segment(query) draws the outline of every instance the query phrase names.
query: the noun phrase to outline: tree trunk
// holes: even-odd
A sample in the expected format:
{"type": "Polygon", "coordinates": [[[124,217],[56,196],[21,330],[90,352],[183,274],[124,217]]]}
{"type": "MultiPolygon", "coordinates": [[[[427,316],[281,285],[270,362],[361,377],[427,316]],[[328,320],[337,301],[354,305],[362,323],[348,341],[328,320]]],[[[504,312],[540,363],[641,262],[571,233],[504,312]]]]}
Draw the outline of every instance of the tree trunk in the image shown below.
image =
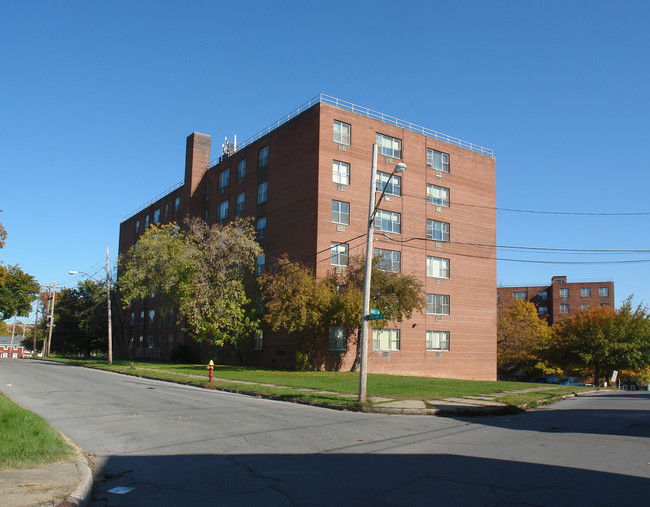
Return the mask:
{"type": "Polygon", "coordinates": [[[594,384],[597,388],[599,386],[600,370],[599,364],[597,362],[594,367],[595,368],[594,373],[594,384]]]}
{"type": "Polygon", "coordinates": [[[361,328],[360,326],[357,330],[356,351],[355,355],[355,359],[351,367],[350,372],[354,372],[358,371],[360,362],[361,346],[361,339],[360,341],[361,333],[361,328]]]}

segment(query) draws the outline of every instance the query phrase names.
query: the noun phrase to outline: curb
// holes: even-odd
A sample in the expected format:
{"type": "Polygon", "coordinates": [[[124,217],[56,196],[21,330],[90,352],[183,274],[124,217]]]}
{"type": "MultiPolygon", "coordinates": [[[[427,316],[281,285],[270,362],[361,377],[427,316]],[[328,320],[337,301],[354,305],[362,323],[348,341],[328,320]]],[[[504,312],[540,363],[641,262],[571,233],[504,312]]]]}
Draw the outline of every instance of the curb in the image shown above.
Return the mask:
{"type": "Polygon", "coordinates": [[[92,472],[86,458],[84,457],[75,463],[81,477],[79,483],[72,493],[67,497],[65,501],[57,505],[57,507],[83,507],[87,505],[90,500],[92,492],[93,480],[92,472]]]}

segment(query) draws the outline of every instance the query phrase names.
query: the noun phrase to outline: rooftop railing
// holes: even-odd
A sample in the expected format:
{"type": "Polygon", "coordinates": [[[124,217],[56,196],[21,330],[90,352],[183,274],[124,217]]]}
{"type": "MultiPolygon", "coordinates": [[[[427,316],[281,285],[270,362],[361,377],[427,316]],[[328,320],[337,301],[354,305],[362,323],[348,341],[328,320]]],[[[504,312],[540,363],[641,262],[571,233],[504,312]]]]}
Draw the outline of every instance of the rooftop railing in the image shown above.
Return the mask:
{"type": "MultiPolygon", "coordinates": [[[[295,109],[241,143],[238,143],[236,150],[239,150],[259,139],[318,103],[325,103],[339,108],[393,125],[457,146],[485,155],[492,157],[494,156],[493,150],[481,146],[452,136],[447,135],[389,115],[367,108],[321,93],[301,106],[295,109]]],[[[215,166],[223,158],[220,157],[210,162],[209,167],[215,166]]]]}
{"type": "Polygon", "coordinates": [[[145,209],[161,199],[166,196],[170,194],[184,185],[184,181],[180,181],[168,189],[152,199],[148,202],[126,216],[122,219],[122,223],[145,209]]]}

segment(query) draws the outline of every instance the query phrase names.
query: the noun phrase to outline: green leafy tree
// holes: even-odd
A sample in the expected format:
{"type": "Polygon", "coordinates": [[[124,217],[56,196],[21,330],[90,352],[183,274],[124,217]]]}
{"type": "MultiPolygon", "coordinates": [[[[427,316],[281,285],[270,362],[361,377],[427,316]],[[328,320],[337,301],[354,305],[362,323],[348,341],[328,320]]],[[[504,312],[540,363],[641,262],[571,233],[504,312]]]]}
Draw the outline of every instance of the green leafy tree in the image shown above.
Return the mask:
{"type": "Polygon", "coordinates": [[[548,352],[549,361],[571,371],[591,370],[595,380],[596,385],[604,373],[608,377],[614,370],[641,371],[650,365],[650,320],[647,307],[640,305],[634,310],[629,297],[618,310],[602,306],[591,306],[563,319],[554,326],[554,332],[548,352]]]}
{"type": "MultiPolygon", "coordinates": [[[[0,224],[0,248],[2,248],[5,246],[5,242],[7,237],[7,232],[1,222],[0,224]]],[[[0,210],[1,213],[4,210],[0,210]]]]}
{"type": "Polygon", "coordinates": [[[282,258],[257,280],[265,298],[264,320],[274,332],[284,329],[290,333],[296,333],[301,337],[300,366],[304,369],[308,368],[316,345],[323,336],[325,328],[329,326],[329,315],[332,302],[336,295],[336,289],[331,280],[318,278],[314,275],[313,270],[298,262],[290,262],[286,253],[282,258]]]}
{"type": "Polygon", "coordinates": [[[547,347],[551,334],[551,329],[545,320],[539,318],[535,305],[529,302],[518,299],[514,299],[500,308],[497,326],[497,368],[500,375],[505,376],[521,376],[533,374],[541,365],[542,358],[540,354],[547,347]]]}
{"type": "Polygon", "coordinates": [[[153,225],[141,236],[137,244],[128,251],[120,260],[119,288],[125,305],[154,293],[163,294],[166,308],[177,307],[181,319],[186,323],[186,331],[193,333],[195,339],[221,346],[227,343],[234,344],[244,336],[249,336],[258,329],[258,322],[246,289],[246,276],[252,273],[255,267],[255,259],[264,253],[255,240],[255,231],[250,220],[237,219],[225,225],[208,225],[200,219],[193,218],[186,221],[181,232],[176,224],[153,225]]]}
{"type": "MultiPolygon", "coordinates": [[[[410,319],[414,311],[425,311],[426,301],[421,283],[412,275],[407,275],[379,269],[380,259],[376,257],[372,260],[372,267],[370,297],[370,307],[378,310],[384,315],[386,319],[370,321],[372,329],[381,329],[385,327],[391,322],[399,322],[410,319]]],[[[363,257],[357,256],[350,259],[349,266],[342,276],[332,275],[339,287],[339,296],[335,302],[336,307],[332,313],[332,321],[346,327],[350,331],[356,328],[356,357],[351,369],[355,371],[358,367],[361,349],[359,338],[361,334],[363,302],[363,293],[365,270],[365,261],[363,257]]]]}
{"type": "Polygon", "coordinates": [[[107,348],[107,317],[105,285],[101,282],[90,280],[83,280],[74,288],[64,288],[56,297],[56,303],[54,309],[54,319],[55,325],[52,337],[51,350],[64,354],[76,353],[88,356],[97,351],[105,352],[107,348]]]}
{"type": "MultiPolygon", "coordinates": [[[[330,325],[345,327],[348,337],[355,332],[359,337],[362,320],[363,284],[365,261],[361,258],[352,258],[349,266],[344,273],[324,279],[317,278],[312,270],[298,263],[292,263],[285,257],[279,262],[279,268],[264,276],[260,280],[265,298],[265,321],[271,325],[273,330],[284,329],[290,332],[304,333],[311,330],[313,338],[305,345],[309,354],[319,340],[325,338],[330,325]]],[[[413,276],[379,270],[379,259],[373,260],[371,291],[371,306],[381,311],[386,316],[384,321],[373,321],[373,326],[380,328],[391,322],[400,322],[411,317],[414,311],[424,309],[425,302],[421,284],[413,276]]],[[[357,356],[353,369],[357,366],[360,350],[357,338],[355,345],[357,356]]]]}
{"type": "Polygon", "coordinates": [[[20,267],[16,265],[5,266],[0,264],[0,319],[7,319],[15,315],[27,317],[31,309],[31,303],[36,300],[39,292],[39,285],[34,277],[22,271],[20,267]]]}

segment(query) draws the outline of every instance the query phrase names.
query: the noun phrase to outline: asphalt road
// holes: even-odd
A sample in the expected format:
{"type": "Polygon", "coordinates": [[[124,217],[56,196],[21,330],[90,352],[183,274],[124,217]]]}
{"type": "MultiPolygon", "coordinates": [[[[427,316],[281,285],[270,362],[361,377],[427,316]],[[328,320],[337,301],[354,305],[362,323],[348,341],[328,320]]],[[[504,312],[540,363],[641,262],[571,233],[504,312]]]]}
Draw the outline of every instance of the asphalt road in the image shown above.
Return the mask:
{"type": "Polygon", "coordinates": [[[613,505],[648,505],[650,501],[650,392],[598,394],[572,399],[522,415],[456,419],[431,416],[404,416],[344,412],[230,394],[44,362],[0,360],[0,390],[25,407],[40,414],[93,456],[96,467],[92,506],[295,505],[470,505],[537,505],[546,506],[613,505]],[[108,492],[115,487],[134,488],[123,494],[108,492]]]}

